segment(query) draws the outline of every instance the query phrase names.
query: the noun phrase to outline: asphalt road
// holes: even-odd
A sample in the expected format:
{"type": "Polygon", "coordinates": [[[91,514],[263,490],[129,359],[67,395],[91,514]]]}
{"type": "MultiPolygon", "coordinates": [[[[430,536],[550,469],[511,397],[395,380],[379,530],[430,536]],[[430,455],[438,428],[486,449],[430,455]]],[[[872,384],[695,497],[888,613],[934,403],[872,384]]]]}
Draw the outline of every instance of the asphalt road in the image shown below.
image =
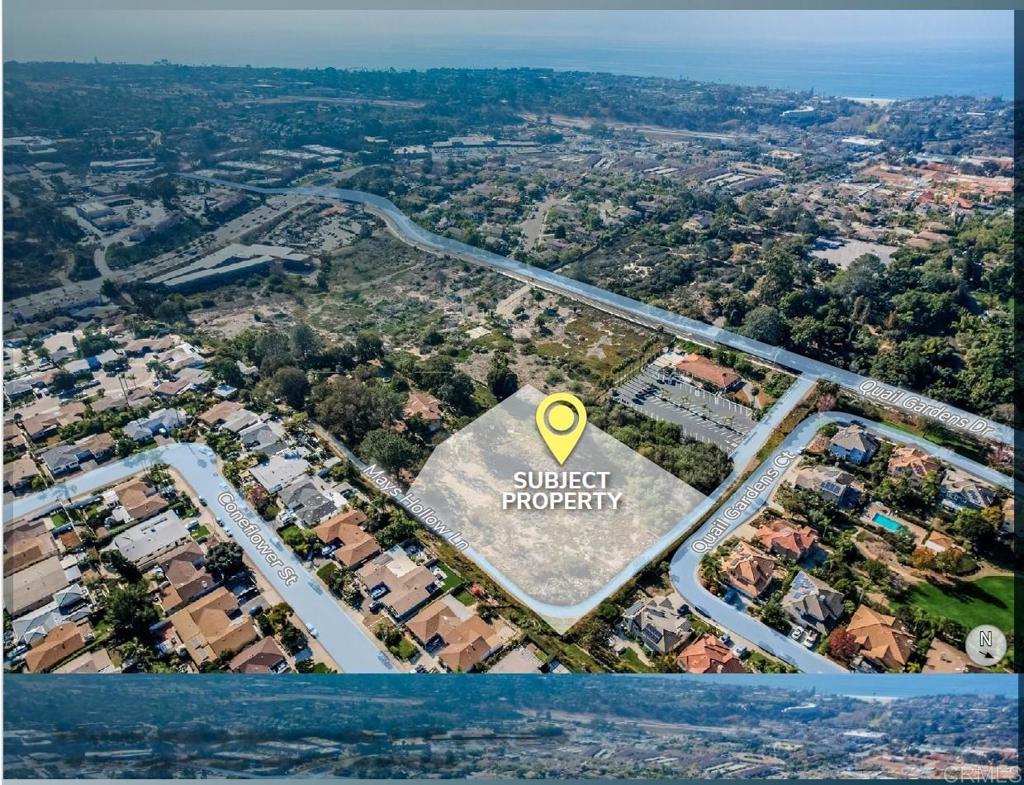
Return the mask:
{"type": "Polygon", "coordinates": [[[368,631],[346,613],[315,579],[290,549],[282,543],[273,530],[226,481],[219,471],[214,452],[204,445],[188,443],[174,443],[156,447],[123,460],[106,464],[92,471],[40,492],[17,499],[4,507],[4,520],[9,521],[28,513],[46,511],[69,499],[106,487],[139,473],[155,463],[166,463],[178,470],[195,493],[204,498],[213,514],[220,518],[260,572],[307,626],[312,623],[317,629],[319,642],[345,673],[387,673],[395,670],[368,631]],[[258,527],[259,534],[246,536],[232,519],[224,505],[234,503],[247,519],[258,527]],[[275,557],[275,566],[269,565],[266,551],[259,548],[261,544],[275,557]],[[298,576],[297,580],[288,580],[289,568],[298,576]]]}
{"type": "Polygon", "coordinates": [[[804,672],[834,672],[843,670],[840,666],[770,628],[709,592],[699,581],[698,572],[702,556],[722,542],[738,527],[752,518],[767,504],[768,498],[781,481],[784,470],[777,464],[787,452],[796,455],[810,443],[821,426],[831,422],[856,422],[895,443],[919,446],[944,461],[1001,487],[1012,490],[1014,483],[1009,477],[914,435],[841,412],[827,412],[810,416],[788,435],[774,452],[742,486],[738,488],[712,517],[680,547],[673,558],[670,569],[671,579],[678,592],[690,601],[697,610],[719,625],[746,639],[804,672]],[[755,496],[744,498],[749,488],[763,486],[755,496]]]}
{"type": "Polygon", "coordinates": [[[849,390],[863,394],[870,388],[887,397],[887,405],[938,419],[953,429],[992,439],[1006,445],[1014,445],[1014,432],[1012,428],[915,393],[879,383],[867,377],[664,310],[549,271],[534,267],[426,230],[415,223],[385,197],[354,190],[324,187],[263,188],[234,182],[182,173],[183,177],[224,187],[265,194],[301,194],[312,197],[337,199],[360,204],[381,218],[393,233],[409,244],[431,252],[453,255],[468,261],[485,265],[517,279],[592,305],[597,308],[647,326],[668,331],[673,335],[731,347],[772,363],[796,370],[810,378],[829,380],[849,390]]]}

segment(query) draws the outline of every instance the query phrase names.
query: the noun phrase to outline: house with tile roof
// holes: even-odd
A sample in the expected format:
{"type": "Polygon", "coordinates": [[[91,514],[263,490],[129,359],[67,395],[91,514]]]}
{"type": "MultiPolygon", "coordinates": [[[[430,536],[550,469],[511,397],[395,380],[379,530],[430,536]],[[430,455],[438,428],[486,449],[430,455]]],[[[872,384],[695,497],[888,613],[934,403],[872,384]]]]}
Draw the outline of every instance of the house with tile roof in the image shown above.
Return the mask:
{"type": "Polygon", "coordinates": [[[677,666],[685,672],[701,674],[718,673],[741,673],[746,672],[740,661],[721,640],[716,637],[708,635],[699,639],[685,648],[676,659],[677,666]]]}
{"type": "Polygon", "coordinates": [[[885,670],[902,671],[906,666],[913,649],[914,639],[901,623],[895,617],[880,613],[862,604],[856,611],[847,627],[847,631],[854,637],[865,660],[875,666],[885,670]]]}
{"type": "Polygon", "coordinates": [[[435,397],[427,393],[418,391],[410,391],[403,412],[405,418],[417,417],[424,421],[433,432],[443,426],[443,413],[440,401],[435,397]]]}
{"type": "Polygon", "coordinates": [[[116,487],[114,491],[117,498],[124,510],[129,521],[143,521],[165,510],[168,505],[167,500],[160,494],[158,489],[154,484],[143,478],[139,478],[116,487]]]}
{"type": "Polygon", "coordinates": [[[240,611],[235,596],[223,586],[218,588],[171,615],[170,622],[180,640],[197,666],[201,666],[227,653],[240,651],[257,638],[257,632],[250,617],[240,611]]]}
{"type": "Polygon", "coordinates": [[[772,583],[776,563],[774,559],[756,550],[746,543],[741,541],[724,560],[722,567],[725,580],[734,588],[746,596],[756,599],[764,594],[772,583]]]}
{"type": "Polygon", "coordinates": [[[28,672],[37,673],[48,670],[82,649],[92,637],[92,628],[87,621],[67,622],[53,629],[40,641],[30,649],[25,656],[25,665],[28,672]]]}
{"type": "Polygon", "coordinates": [[[887,465],[887,471],[890,476],[897,477],[908,477],[915,481],[923,479],[928,473],[940,474],[942,470],[942,465],[939,460],[929,453],[916,446],[908,445],[896,447],[893,451],[887,465]]]}
{"type": "Polygon", "coordinates": [[[702,382],[722,391],[730,391],[742,385],[742,378],[734,371],[726,367],[722,366],[703,356],[695,353],[685,354],[674,366],[677,371],[697,381],[702,382]]]}
{"type": "Polygon", "coordinates": [[[313,530],[326,547],[334,548],[332,555],[336,561],[351,569],[356,567],[380,552],[380,546],[374,537],[360,528],[368,520],[363,512],[356,509],[343,511],[317,526],[313,530]]]}
{"type": "Polygon", "coordinates": [[[420,643],[428,653],[436,653],[438,660],[451,672],[470,672],[481,662],[502,647],[504,641],[498,628],[480,617],[472,610],[450,595],[446,595],[422,610],[406,624],[407,629],[420,643]]]}
{"type": "Polygon", "coordinates": [[[394,548],[377,556],[358,569],[355,574],[372,600],[379,602],[395,622],[401,622],[430,600],[439,590],[436,576],[424,567],[414,563],[398,549],[394,548]]]}
{"type": "Polygon", "coordinates": [[[799,561],[809,554],[817,545],[818,538],[814,530],[807,526],[800,526],[781,519],[772,519],[760,528],[755,536],[760,545],[767,551],[790,559],[794,561],[799,561]]]}

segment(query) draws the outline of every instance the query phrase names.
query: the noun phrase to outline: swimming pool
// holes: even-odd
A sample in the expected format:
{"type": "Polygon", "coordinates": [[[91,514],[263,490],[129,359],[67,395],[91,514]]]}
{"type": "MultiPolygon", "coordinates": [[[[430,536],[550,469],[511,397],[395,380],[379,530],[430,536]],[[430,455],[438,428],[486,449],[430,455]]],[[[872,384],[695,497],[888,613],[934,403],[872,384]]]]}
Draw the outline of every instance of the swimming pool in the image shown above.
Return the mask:
{"type": "Polygon", "coordinates": [[[895,520],[881,513],[877,512],[872,515],[872,522],[881,527],[891,532],[896,533],[902,530],[907,530],[907,527],[895,520]]]}

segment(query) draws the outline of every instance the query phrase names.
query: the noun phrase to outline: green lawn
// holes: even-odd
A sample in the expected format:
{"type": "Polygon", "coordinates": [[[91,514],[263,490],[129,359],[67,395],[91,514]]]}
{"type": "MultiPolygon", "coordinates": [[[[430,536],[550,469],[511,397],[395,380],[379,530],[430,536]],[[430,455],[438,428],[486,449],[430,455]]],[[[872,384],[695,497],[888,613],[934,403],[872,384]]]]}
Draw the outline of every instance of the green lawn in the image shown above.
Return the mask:
{"type": "Polygon", "coordinates": [[[620,656],[620,662],[630,669],[636,672],[655,672],[656,669],[646,664],[642,661],[634,650],[630,648],[626,648],[620,656]]]}
{"type": "Polygon", "coordinates": [[[463,578],[444,562],[438,562],[437,565],[446,576],[442,586],[442,591],[447,591],[456,587],[463,583],[463,578]]]}
{"type": "Polygon", "coordinates": [[[191,531],[191,535],[195,540],[199,540],[203,538],[208,537],[210,533],[207,527],[200,525],[191,531]]]}
{"type": "Polygon", "coordinates": [[[403,637],[398,645],[391,649],[392,653],[401,660],[409,660],[416,654],[417,650],[414,644],[407,638],[403,637]]]}
{"type": "Polygon", "coordinates": [[[453,593],[453,595],[458,601],[467,606],[472,606],[477,602],[476,598],[471,594],[469,590],[464,587],[462,587],[453,593]]]}
{"type": "Polygon", "coordinates": [[[992,624],[1008,632],[1014,628],[1014,592],[1013,579],[1008,576],[991,576],[972,581],[959,582],[949,590],[942,591],[928,583],[915,584],[908,593],[908,602],[925,610],[934,616],[954,620],[969,629],[981,624],[992,624]]]}

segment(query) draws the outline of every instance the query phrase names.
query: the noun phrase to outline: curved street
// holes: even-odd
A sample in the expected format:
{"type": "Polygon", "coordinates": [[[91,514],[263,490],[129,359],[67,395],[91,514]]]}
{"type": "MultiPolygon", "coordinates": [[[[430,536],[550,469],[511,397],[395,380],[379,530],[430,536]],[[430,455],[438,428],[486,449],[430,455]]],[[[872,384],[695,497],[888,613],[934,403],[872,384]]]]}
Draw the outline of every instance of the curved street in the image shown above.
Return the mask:
{"type": "Polygon", "coordinates": [[[711,551],[741,525],[750,520],[765,507],[771,494],[781,481],[786,470],[824,424],[855,422],[893,442],[921,447],[942,460],[1012,492],[1014,484],[1009,477],[914,435],[882,424],[840,412],[827,412],[813,415],[800,423],[746,481],[729,498],[716,515],[711,518],[682,545],[673,557],[669,572],[674,586],[702,615],[804,672],[835,672],[844,670],[841,666],[801,645],[709,592],[699,581],[699,566],[704,553],[711,551]],[[759,488],[755,496],[746,495],[751,486],[759,488]]]}
{"type": "Polygon", "coordinates": [[[1014,442],[1014,428],[909,391],[900,389],[792,352],[610,292],[600,288],[478,248],[456,240],[435,234],[419,226],[387,199],[377,195],[355,190],[313,186],[265,188],[180,172],[182,177],[223,187],[270,195],[298,194],[358,203],[382,219],[391,231],[404,242],[429,252],[453,255],[464,260],[484,265],[517,279],[563,295],[634,322],[665,331],[680,337],[722,345],[753,355],[765,361],[796,370],[810,378],[830,380],[846,389],[912,413],[936,419],[952,429],[1012,446],[1014,442]]]}

